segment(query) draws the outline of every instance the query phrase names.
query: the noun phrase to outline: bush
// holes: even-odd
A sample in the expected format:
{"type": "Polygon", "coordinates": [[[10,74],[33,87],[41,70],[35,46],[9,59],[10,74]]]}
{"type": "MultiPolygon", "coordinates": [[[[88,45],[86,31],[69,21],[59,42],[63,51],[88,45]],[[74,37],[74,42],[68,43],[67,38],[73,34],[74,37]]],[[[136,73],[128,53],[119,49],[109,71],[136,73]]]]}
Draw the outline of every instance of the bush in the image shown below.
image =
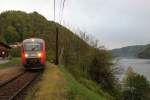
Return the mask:
{"type": "Polygon", "coordinates": [[[117,79],[116,79],[112,64],[111,59],[111,55],[107,52],[108,51],[103,49],[103,50],[96,49],[94,54],[93,57],[93,58],[89,67],[89,77],[93,80],[97,82],[103,89],[103,90],[107,91],[117,98],[119,98],[120,95],[119,90],[119,85],[117,79]]]}
{"type": "Polygon", "coordinates": [[[131,69],[133,68],[129,68],[126,76],[123,82],[124,86],[123,84],[123,90],[122,99],[125,100],[150,100],[149,94],[150,92],[150,85],[147,79],[142,75],[140,75],[136,73],[131,69]]]}
{"type": "Polygon", "coordinates": [[[10,55],[13,57],[20,57],[21,55],[21,48],[12,48],[10,51],[10,55]]]}

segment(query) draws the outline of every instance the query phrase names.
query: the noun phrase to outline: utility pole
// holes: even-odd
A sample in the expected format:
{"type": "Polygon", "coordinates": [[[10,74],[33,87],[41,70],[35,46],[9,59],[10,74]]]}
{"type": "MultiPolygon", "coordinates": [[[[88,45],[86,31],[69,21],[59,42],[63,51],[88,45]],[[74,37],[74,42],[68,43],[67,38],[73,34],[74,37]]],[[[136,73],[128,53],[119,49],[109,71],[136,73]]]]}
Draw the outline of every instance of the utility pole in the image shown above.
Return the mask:
{"type": "Polygon", "coordinates": [[[58,33],[59,31],[57,26],[55,22],[55,11],[56,7],[55,9],[56,5],[55,7],[56,1],[54,0],[54,24],[56,28],[56,32],[55,30],[56,35],[55,39],[56,41],[56,45],[55,49],[56,47],[55,60],[55,64],[58,65],[59,64],[58,53],[59,46],[57,45],[59,45],[58,42],[59,38],[58,37],[58,33]]]}
{"type": "Polygon", "coordinates": [[[58,65],[59,63],[59,59],[58,55],[59,43],[58,45],[59,41],[59,36],[58,38],[59,30],[57,26],[56,28],[56,60],[55,64],[58,65]]]}

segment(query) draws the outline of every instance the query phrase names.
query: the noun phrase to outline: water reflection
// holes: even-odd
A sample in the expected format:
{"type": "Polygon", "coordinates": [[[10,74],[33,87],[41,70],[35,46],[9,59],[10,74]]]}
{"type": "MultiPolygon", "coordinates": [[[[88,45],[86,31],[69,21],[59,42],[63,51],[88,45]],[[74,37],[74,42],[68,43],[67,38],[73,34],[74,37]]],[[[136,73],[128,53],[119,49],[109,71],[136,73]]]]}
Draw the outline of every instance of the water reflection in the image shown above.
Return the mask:
{"type": "Polygon", "coordinates": [[[124,69],[122,75],[120,75],[120,80],[122,80],[122,78],[123,78],[126,71],[127,71],[128,67],[132,67],[134,71],[145,76],[146,78],[147,76],[147,78],[150,82],[150,60],[149,59],[145,59],[133,58],[120,58],[117,63],[117,66],[124,69]]]}

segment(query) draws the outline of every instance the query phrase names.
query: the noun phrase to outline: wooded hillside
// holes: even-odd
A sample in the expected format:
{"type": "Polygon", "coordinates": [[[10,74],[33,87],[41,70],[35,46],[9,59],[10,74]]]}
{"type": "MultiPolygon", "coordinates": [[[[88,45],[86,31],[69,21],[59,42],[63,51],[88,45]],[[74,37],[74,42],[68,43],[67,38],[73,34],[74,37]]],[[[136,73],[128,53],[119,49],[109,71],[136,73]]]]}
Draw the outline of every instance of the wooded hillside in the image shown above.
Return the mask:
{"type": "MultiPolygon", "coordinates": [[[[43,38],[46,42],[47,59],[48,61],[56,59],[55,58],[55,41],[56,25],[59,29],[59,56],[62,52],[62,57],[60,58],[61,64],[65,66],[72,75],[79,81],[84,84],[87,84],[82,80],[83,78],[87,79],[92,80],[97,83],[98,83],[100,87],[104,90],[109,92],[110,94],[116,98],[119,96],[117,92],[118,92],[117,88],[117,81],[114,74],[115,74],[114,68],[112,66],[112,62],[111,55],[107,50],[103,48],[99,48],[97,44],[97,41],[90,40],[90,38],[83,33],[85,32],[81,32],[80,35],[75,34],[68,29],[63,26],[48,20],[36,12],[30,13],[28,13],[20,11],[7,11],[0,14],[0,33],[1,41],[4,41],[10,44],[12,44],[16,42],[23,42],[21,41],[27,38],[34,37],[36,37],[43,38]]],[[[18,50],[17,53],[19,53],[18,50]]]]}
{"type": "Polygon", "coordinates": [[[121,48],[111,50],[112,54],[116,57],[138,57],[138,54],[143,50],[144,46],[145,45],[135,45],[133,46],[129,46],[121,48]]]}

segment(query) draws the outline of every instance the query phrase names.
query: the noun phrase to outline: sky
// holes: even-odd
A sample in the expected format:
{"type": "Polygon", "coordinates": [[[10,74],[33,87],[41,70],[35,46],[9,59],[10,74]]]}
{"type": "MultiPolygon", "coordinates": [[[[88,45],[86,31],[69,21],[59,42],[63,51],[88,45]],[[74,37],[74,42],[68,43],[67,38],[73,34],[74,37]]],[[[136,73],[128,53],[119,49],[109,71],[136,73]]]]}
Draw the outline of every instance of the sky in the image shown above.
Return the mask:
{"type": "MultiPolygon", "coordinates": [[[[56,20],[58,23],[62,17],[62,22],[60,23],[70,28],[74,31],[76,31],[80,30],[87,33],[87,34],[91,36],[92,35],[95,39],[99,40],[100,45],[102,45],[109,49],[118,48],[131,45],[137,45],[146,44],[150,43],[150,0],[66,0],[65,5],[63,12],[63,18],[61,13],[60,12],[60,4],[62,0],[56,0],[56,20]]],[[[49,20],[53,20],[53,8],[54,8],[53,4],[53,0],[0,0],[0,12],[6,11],[9,10],[20,10],[25,11],[29,13],[35,11],[36,11],[44,16],[49,20]]]]}

